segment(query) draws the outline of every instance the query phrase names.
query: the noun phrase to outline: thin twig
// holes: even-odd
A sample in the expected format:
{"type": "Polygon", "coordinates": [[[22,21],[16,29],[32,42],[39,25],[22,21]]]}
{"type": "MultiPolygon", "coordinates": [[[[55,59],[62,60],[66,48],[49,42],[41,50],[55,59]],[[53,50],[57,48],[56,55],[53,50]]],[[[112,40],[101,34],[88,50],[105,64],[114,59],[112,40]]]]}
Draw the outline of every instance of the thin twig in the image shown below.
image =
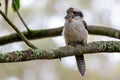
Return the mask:
{"type": "Polygon", "coordinates": [[[8,4],[9,0],[5,0],[5,12],[6,16],[8,12],[8,4]]]}
{"type": "Polygon", "coordinates": [[[4,13],[4,11],[3,13],[0,9],[0,13],[2,16],[12,28],[16,31],[18,35],[29,47],[34,48],[36,49],[37,47],[32,44],[23,34],[23,33],[19,31],[19,30],[8,18],[4,13]]]}
{"type": "Polygon", "coordinates": [[[20,14],[14,1],[14,0],[13,1],[13,5],[15,9],[15,11],[16,11],[18,16],[23,24],[29,33],[30,31],[30,30],[25,22],[20,14]]]}

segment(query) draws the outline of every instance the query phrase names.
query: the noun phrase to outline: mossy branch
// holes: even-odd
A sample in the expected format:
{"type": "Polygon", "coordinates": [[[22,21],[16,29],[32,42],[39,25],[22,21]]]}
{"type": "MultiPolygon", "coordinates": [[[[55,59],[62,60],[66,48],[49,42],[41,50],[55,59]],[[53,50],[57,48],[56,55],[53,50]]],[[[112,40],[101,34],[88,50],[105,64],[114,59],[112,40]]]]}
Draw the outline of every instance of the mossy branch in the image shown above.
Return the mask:
{"type": "MultiPolygon", "coordinates": [[[[48,29],[40,30],[31,30],[30,34],[26,32],[21,32],[28,38],[26,39],[34,40],[32,39],[37,39],[49,37],[61,36],[61,34],[63,27],[59,27],[59,28],[48,29]]],[[[115,38],[120,39],[120,30],[118,30],[102,26],[89,25],[87,26],[89,33],[89,34],[96,35],[100,35],[107,36],[115,38]]],[[[0,45],[2,45],[14,42],[21,41],[22,41],[19,36],[15,33],[13,34],[11,34],[6,36],[0,37],[0,45]]]]}
{"type": "Polygon", "coordinates": [[[59,59],[59,58],[71,56],[85,54],[90,54],[104,52],[120,52],[120,41],[97,41],[99,42],[95,42],[89,43],[85,46],[84,47],[79,45],[78,44],[76,48],[72,46],[66,46],[57,48],[42,50],[44,49],[32,49],[21,51],[17,51],[5,53],[0,53],[0,63],[15,62],[19,62],[31,60],[44,59],[59,59]]]}

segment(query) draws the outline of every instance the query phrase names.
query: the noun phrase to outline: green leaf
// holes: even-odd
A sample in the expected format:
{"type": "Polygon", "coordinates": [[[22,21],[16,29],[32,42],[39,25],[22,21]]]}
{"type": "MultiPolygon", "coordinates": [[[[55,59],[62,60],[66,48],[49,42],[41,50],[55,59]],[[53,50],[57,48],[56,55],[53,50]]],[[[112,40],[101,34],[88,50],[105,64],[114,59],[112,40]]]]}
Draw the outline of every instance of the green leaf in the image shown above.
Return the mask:
{"type": "Polygon", "coordinates": [[[12,7],[14,11],[16,11],[20,9],[20,0],[12,0],[12,7]]]}

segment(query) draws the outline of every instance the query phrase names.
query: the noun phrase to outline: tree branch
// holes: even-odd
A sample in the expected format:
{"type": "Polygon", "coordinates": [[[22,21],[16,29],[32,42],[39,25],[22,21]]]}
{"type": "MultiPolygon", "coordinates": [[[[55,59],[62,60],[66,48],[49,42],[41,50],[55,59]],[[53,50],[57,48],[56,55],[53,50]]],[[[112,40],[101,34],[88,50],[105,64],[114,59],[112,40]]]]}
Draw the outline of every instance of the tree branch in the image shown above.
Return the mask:
{"type": "Polygon", "coordinates": [[[117,30],[109,27],[99,26],[91,25],[87,27],[90,34],[95,35],[101,35],[115,38],[120,39],[120,30],[117,30]]]}
{"type": "MultiPolygon", "coordinates": [[[[31,30],[30,34],[26,32],[22,32],[27,38],[28,39],[32,39],[30,40],[35,39],[42,38],[51,37],[60,36],[62,31],[63,27],[59,27],[59,28],[48,29],[42,30],[31,30]]],[[[118,30],[106,27],[100,26],[96,26],[90,25],[86,28],[88,28],[89,34],[96,35],[100,35],[107,36],[120,39],[120,30],[118,30]]],[[[6,36],[0,37],[0,45],[2,45],[13,42],[22,41],[16,33],[12,34],[6,36]]]]}
{"type": "Polygon", "coordinates": [[[0,53],[0,61],[1,63],[12,62],[19,62],[31,60],[44,59],[56,59],[58,58],[71,56],[84,54],[88,54],[102,52],[120,52],[120,41],[97,41],[99,42],[95,42],[89,43],[85,46],[84,47],[79,45],[78,44],[76,48],[72,46],[67,46],[58,48],[50,49],[42,50],[44,49],[35,49],[20,51],[11,52],[7,53],[0,53]]]}
{"type": "MultiPolygon", "coordinates": [[[[30,30],[30,32],[22,32],[24,36],[26,36],[27,39],[32,39],[30,40],[41,38],[52,37],[56,36],[60,36],[62,31],[63,27],[59,27],[61,28],[48,29],[44,30],[30,30]]],[[[0,45],[2,45],[14,42],[21,41],[22,41],[19,36],[15,33],[13,34],[11,34],[6,36],[0,37],[0,45]]]]}

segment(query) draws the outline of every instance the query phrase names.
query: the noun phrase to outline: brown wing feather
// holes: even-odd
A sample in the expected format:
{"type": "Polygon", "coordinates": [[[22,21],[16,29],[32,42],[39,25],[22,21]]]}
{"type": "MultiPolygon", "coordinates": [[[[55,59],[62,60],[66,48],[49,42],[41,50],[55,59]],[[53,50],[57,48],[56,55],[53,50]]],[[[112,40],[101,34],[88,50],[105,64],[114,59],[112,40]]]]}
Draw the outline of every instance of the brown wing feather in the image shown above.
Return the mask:
{"type": "Polygon", "coordinates": [[[87,24],[83,19],[83,23],[84,25],[86,30],[89,30],[87,28],[87,24]]]}

